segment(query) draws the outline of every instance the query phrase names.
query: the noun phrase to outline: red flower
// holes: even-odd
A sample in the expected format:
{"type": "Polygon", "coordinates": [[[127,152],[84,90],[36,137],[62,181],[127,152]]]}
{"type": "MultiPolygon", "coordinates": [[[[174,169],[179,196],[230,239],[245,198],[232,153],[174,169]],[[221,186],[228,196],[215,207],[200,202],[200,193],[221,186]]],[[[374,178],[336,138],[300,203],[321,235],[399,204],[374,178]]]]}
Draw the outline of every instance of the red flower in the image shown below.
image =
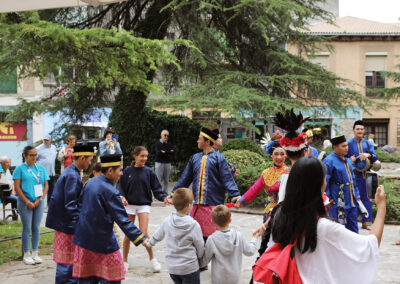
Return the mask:
{"type": "Polygon", "coordinates": [[[280,140],[280,145],[283,146],[293,146],[298,147],[302,144],[305,143],[304,136],[306,136],[306,134],[305,133],[301,133],[296,137],[292,139],[286,137],[282,137],[280,140]]]}

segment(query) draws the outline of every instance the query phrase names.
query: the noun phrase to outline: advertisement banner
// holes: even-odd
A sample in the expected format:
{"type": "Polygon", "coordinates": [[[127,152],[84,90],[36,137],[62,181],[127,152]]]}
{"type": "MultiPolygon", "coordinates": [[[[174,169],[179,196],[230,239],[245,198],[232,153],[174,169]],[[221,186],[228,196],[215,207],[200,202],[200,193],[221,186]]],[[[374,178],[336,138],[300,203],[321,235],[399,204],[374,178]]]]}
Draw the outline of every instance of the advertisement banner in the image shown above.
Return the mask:
{"type": "Polygon", "coordinates": [[[27,139],[27,127],[26,123],[16,123],[4,122],[0,122],[0,141],[26,141],[27,139]]]}

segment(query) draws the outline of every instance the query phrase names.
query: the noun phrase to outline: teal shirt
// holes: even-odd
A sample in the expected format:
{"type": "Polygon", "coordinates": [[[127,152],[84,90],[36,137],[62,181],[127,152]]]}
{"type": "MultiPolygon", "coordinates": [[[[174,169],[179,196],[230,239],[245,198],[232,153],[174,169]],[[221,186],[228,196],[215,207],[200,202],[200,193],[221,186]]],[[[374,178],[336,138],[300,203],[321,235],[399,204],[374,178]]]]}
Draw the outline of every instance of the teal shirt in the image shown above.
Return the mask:
{"type": "Polygon", "coordinates": [[[32,172],[36,175],[39,179],[39,183],[43,185],[42,186],[44,191],[44,182],[50,179],[44,167],[38,164],[35,166],[28,166],[25,162],[17,167],[14,171],[13,175],[13,179],[16,180],[18,179],[22,181],[20,186],[22,191],[28,199],[29,201],[33,202],[39,199],[41,197],[35,197],[34,186],[38,184],[38,183],[32,172]],[[30,170],[33,172],[28,171],[30,170]]]}

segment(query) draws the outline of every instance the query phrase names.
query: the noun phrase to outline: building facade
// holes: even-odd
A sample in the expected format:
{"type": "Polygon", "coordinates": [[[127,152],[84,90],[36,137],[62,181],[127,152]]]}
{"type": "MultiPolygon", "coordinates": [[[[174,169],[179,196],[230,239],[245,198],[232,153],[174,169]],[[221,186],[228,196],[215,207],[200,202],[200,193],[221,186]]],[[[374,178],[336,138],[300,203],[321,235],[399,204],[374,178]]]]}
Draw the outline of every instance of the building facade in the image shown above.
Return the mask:
{"type": "MultiPolygon", "coordinates": [[[[383,77],[382,71],[400,71],[397,66],[400,62],[398,56],[400,52],[400,24],[387,24],[351,17],[336,18],[335,25],[320,23],[311,25],[310,33],[331,38],[328,43],[334,48],[330,51],[326,46],[321,45],[321,51],[317,52],[314,56],[301,54],[313,62],[319,64],[329,71],[334,73],[338,76],[349,80],[343,88],[349,88],[359,92],[372,100],[383,102],[377,99],[375,89],[391,88],[395,86],[394,82],[383,77]]],[[[396,100],[390,100],[386,109],[379,109],[375,107],[368,108],[367,111],[361,111],[361,117],[365,124],[366,132],[375,134],[375,141],[379,146],[388,145],[395,147],[400,144],[400,102],[396,100]]],[[[288,50],[295,54],[299,52],[295,45],[291,45],[288,50]]],[[[342,126],[340,122],[339,131],[342,126]]]]}

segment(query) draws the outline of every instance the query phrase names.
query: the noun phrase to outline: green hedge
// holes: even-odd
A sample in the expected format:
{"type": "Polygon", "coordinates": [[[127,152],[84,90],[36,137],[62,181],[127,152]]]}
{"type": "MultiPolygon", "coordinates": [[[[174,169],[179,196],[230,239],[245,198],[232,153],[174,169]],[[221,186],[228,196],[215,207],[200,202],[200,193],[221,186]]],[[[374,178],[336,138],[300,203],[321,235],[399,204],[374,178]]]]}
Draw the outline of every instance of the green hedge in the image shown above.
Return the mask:
{"type": "MultiPolygon", "coordinates": [[[[262,171],[271,166],[272,166],[272,161],[268,161],[262,156],[256,153],[252,152],[248,150],[228,150],[222,153],[229,163],[233,163],[236,168],[240,170],[240,175],[234,177],[239,189],[241,194],[244,194],[257,180],[261,175],[262,171]]],[[[251,204],[250,206],[262,206],[265,204],[267,196],[264,190],[251,204]]]]}
{"type": "Polygon", "coordinates": [[[256,153],[252,152],[248,150],[229,150],[222,153],[225,157],[228,162],[234,164],[234,165],[237,169],[241,170],[247,167],[252,167],[257,166],[263,167],[267,164],[267,160],[262,156],[256,153]]]}
{"type": "Polygon", "coordinates": [[[247,150],[258,154],[264,157],[266,157],[267,156],[265,151],[255,142],[254,141],[242,138],[237,138],[239,139],[233,139],[228,141],[223,144],[220,150],[221,152],[225,152],[229,150],[247,150]]]}
{"type": "Polygon", "coordinates": [[[400,155],[395,153],[387,153],[378,149],[376,149],[376,153],[378,156],[378,160],[382,162],[389,162],[400,163],[400,155]]]}
{"type": "Polygon", "coordinates": [[[168,140],[175,146],[175,153],[173,157],[172,165],[175,167],[174,171],[178,177],[183,170],[191,155],[199,151],[197,147],[197,141],[201,124],[184,116],[174,115],[170,115],[143,106],[144,100],[140,99],[140,93],[136,94],[132,99],[132,93],[126,91],[122,88],[118,94],[119,98],[115,103],[110,119],[110,125],[119,136],[119,140],[123,152],[125,165],[129,165],[132,161],[132,151],[135,146],[140,145],[145,146],[149,152],[148,165],[154,165],[155,161],[155,142],[160,139],[160,134],[163,129],[167,129],[170,135],[168,140]]]}

